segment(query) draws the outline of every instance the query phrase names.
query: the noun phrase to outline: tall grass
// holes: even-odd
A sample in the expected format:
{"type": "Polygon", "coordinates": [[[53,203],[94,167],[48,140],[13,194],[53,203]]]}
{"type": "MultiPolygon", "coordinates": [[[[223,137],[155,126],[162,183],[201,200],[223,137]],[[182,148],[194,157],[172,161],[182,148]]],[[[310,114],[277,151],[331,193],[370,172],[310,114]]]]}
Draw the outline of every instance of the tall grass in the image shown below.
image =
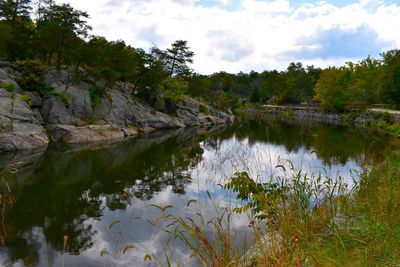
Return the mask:
{"type": "Polygon", "coordinates": [[[22,163],[23,162],[18,162],[8,166],[1,171],[0,172],[0,244],[4,245],[4,244],[7,239],[7,233],[6,228],[4,224],[5,218],[5,212],[7,207],[9,207],[13,206],[15,202],[15,198],[12,192],[11,188],[6,179],[10,174],[14,174],[17,172],[18,168],[22,163]]]}
{"type": "MultiPolygon", "coordinates": [[[[168,207],[156,207],[164,212],[157,220],[170,222],[162,230],[170,234],[172,238],[180,239],[192,252],[191,257],[195,257],[202,266],[378,266],[400,266],[400,153],[394,151],[384,162],[376,164],[372,169],[360,174],[360,181],[351,188],[339,177],[332,179],[320,175],[313,177],[291,167],[287,170],[285,166],[276,166],[284,170],[284,177],[272,177],[267,183],[255,182],[247,172],[237,172],[225,187],[235,192],[238,199],[246,204],[231,209],[226,208],[214,218],[204,222],[202,214],[197,214],[198,218],[177,216],[168,211],[168,207]],[[250,227],[254,229],[253,247],[243,256],[243,251],[235,249],[232,245],[234,238],[230,223],[234,213],[248,213],[250,220],[250,227]]],[[[188,206],[195,204],[189,201],[188,206]]]]}

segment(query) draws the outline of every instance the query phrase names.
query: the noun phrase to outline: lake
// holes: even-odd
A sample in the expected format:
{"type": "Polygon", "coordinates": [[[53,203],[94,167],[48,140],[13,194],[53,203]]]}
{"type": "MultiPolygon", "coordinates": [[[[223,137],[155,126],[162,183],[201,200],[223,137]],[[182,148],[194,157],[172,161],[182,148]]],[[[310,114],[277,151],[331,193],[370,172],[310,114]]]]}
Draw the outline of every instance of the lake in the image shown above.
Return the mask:
{"type": "MultiPolygon", "coordinates": [[[[160,131],[116,144],[97,147],[82,147],[69,148],[55,144],[46,150],[33,153],[0,154],[0,167],[4,168],[9,163],[23,161],[16,174],[7,175],[1,182],[1,194],[9,197],[3,200],[0,233],[4,243],[0,248],[0,266],[156,266],[156,261],[143,260],[148,253],[162,262],[166,261],[165,252],[173,253],[177,261],[184,266],[196,265],[189,258],[191,252],[179,241],[156,226],[163,223],[155,219],[165,212],[159,209],[167,206],[168,212],[181,216],[188,216],[199,219],[198,212],[207,221],[226,207],[234,207],[238,204],[233,193],[222,187],[236,171],[247,171],[257,179],[264,180],[272,176],[284,175],[282,168],[277,169],[277,165],[287,166],[293,164],[295,168],[316,176],[320,173],[333,179],[343,179],[351,188],[358,180],[358,171],[379,159],[390,147],[390,138],[340,126],[317,123],[293,123],[270,120],[266,122],[246,122],[239,125],[209,129],[188,129],[160,131]]],[[[243,249],[251,243],[252,232],[246,214],[232,217],[232,231],[237,249],[243,249]]]]}

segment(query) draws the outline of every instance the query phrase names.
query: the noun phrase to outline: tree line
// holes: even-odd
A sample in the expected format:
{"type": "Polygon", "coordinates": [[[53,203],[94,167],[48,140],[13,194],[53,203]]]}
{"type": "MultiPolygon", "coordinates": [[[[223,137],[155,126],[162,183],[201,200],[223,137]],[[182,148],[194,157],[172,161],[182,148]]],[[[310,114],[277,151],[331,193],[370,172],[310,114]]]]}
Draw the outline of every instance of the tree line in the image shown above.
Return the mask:
{"type": "MultiPolygon", "coordinates": [[[[194,54],[188,46],[187,41],[177,40],[168,49],[162,50],[155,46],[147,51],[127,45],[123,40],[109,41],[103,37],[90,35],[91,28],[87,21],[89,17],[87,12],[77,10],[68,4],[58,4],[53,0],[0,0],[0,57],[16,63],[24,72],[34,72],[39,76],[44,72],[45,66],[53,65],[59,68],[66,66],[87,71],[92,77],[103,80],[110,84],[120,81],[124,81],[133,83],[139,96],[161,110],[167,109],[172,104],[188,95],[201,98],[220,109],[237,108],[244,103],[303,104],[318,103],[323,110],[343,111],[349,109],[367,106],[373,104],[387,104],[400,109],[400,49],[392,50],[381,54],[381,58],[377,59],[369,57],[357,63],[348,62],[343,67],[331,67],[323,69],[312,66],[305,66],[301,63],[291,63],[285,71],[269,71],[232,74],[224,72],[220,72],[209,75],[201,75],[194,72],[189,66],[193,61],[194,54]]],[[[23,83],[26,90],[36,90],[41,92],[47,88],[39,85],[36,78],[23,83]]]]}

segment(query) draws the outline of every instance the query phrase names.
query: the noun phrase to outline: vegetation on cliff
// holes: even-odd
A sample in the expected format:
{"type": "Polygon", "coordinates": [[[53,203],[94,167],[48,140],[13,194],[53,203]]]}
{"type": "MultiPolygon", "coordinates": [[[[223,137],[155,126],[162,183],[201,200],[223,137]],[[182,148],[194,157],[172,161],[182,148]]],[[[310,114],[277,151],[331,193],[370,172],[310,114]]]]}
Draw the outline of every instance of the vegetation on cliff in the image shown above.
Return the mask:
{"type": "Polygon", "coordinates": [[[348,62],[345,66],[323,69],[312,66],[305,66],[301,63],[291,63],[285,71],[267,70],[260,73],[256,72],[232,74],[221,72],[210,75],[197,74],[187,65],[193,62],[194,53],[190,49],[186,41],[178,40],[173,43],[170,48],[163,50],[155,46],[148,51],[125,44],[123,40],[109,41],[103,37],[90,35],[91,28],[86,21],[89,17],[87,12],[77,10],[68,4],[59,4],[52,0],[27,1],[0,0],[0,58],[5,58],[13,62],[18,61],[20,67],[29,73],[29,80],[22,84],[24,89],[41,91],[45,89],[40,83],[40,72],[44,69],[43,65],[54,65],[59,67],[67,65],[86,69],[91,76],[111,84],[117,81],[124,81],[133,83],[137,89],[133,92],[151,104],[157,106],[159,110],[167,110],[169,104],[186,95],[200,97],[209,102],[215,107],[223,109],[228,107],[235,109],[245,102],[287,104],[315,103],[316,100],[324,111],[343,111],[349,109],[362,108],[371,104],[386,104],[399,109],[400,97],[400,50],[394,50],[382,53],[380,60],[369,57],[357,63],[348,62]]]}

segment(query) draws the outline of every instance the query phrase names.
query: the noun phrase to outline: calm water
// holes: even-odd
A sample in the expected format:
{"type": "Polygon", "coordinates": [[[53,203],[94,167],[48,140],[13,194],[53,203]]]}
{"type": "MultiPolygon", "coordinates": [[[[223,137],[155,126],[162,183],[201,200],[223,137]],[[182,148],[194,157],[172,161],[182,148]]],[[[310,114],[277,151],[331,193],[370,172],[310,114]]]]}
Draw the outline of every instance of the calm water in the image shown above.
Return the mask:
{"type": "MultiPolygon", "coordinates": [[[[371,162],[378,158],[388,146],[387,137],[365,134],[353,129],[321,124],[294,124],[278,122],[262,123],[249,123],[234,127],[205,130],[188,129],[184,130],[161,132],[101,148],[70,149],[54,146],[46,151],[31,155],[11,154],[0,154],[0,168],[11,162],[24,161],[16,175],[10,175],[5,179],[10,187],[14,201],[4,207],[3,223],[0,227],[0,234],[6,240],[0,248],[0,266],[155,266],[154,262],[144,262],[144,256],[150,252],[164,262],[165,248],[168,241],[168,250],[172,251],[181,264],[188,266],[195,264],[188,261],[190,253],[181,243],[160,231],[148,222],[160,215],[160,211],[150,204],[162,206],[173,205],[169,212],[195,217],[196,212],[202,213],[205,218],[211,218],[220,207],[236,205],[234,197],[221,187],[235,171],[247,170],[255,176],[266,178],[272,174],[280,175],[275,166],[279,164],[286,164],[289,159],[295,166],[313,174],[321,172],[333,178],[341,176],[351,185],[357,177],[354,173],[365,163],[371,162]],[[134,244],[136,248],[121,252],[127,244],[134,244]],[[187,202],[193,198],[198,201],[187,208],[187,202]],[[67,245],[64,252],[64,236],[68,236],[67,245]]],[[[251,233],[246,216],[236,216],[233,221],[236,245],[240,248],[251,239],[251,233]]],[[[5,181],[2,181],[2,195],[6,192],[5,181]]]]}

